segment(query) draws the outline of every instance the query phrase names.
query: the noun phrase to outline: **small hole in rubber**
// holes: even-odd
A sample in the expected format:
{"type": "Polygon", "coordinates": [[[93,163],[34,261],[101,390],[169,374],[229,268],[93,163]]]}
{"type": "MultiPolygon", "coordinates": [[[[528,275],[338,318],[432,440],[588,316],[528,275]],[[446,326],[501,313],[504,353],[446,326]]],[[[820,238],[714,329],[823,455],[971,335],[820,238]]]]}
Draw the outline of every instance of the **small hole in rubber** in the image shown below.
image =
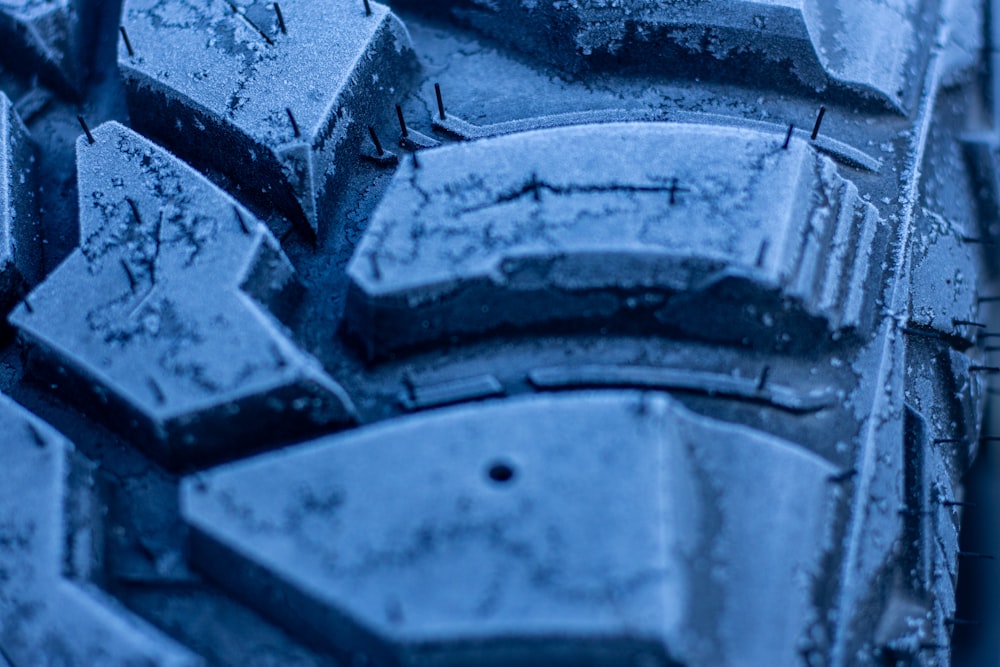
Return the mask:
{"type": "Polygon", "coordinates": [[[511,465],[503,462],[496,462],[491,464],[488,470],[488,478],[494,482],[501,484],[511,482],[515,476],[515,471],[511,465]]]}

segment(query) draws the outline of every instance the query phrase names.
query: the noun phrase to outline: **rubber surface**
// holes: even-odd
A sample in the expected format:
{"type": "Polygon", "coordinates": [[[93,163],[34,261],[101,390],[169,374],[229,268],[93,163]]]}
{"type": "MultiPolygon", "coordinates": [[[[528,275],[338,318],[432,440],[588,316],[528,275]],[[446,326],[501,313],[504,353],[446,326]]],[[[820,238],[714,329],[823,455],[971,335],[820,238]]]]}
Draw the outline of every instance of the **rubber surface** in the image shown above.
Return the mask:
{"type": "Polygon", "coordinates": [[[0,415],[0,664],[422,665],[829,665],[949,665],[959,565],[980,555],[959,549],[964,475],[980,444],[990,350],[994,237],[1000,193],[986,7],[961,1],[590,1],[339,2],[212,0],[127,0],[117,3],[7,3],[0,11],[10,46],[0,50],[0,304],[8,322],[0,338],[0,415]]]}

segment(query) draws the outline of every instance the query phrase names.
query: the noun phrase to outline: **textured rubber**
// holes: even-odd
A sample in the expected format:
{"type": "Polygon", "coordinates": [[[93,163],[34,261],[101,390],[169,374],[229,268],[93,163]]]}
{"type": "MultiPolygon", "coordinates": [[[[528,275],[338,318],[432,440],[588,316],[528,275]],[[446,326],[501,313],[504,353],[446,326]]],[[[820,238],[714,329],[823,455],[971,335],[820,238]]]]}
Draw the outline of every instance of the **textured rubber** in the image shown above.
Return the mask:
{"type": "Polygon", "coordinates": [[[704,336],[712,320],[730,319],[734,326],[709,337],[733,343],[749,338],[763,347],[811,347],[821,330],[869,329],[872,309],[862,285],[880,278],[870,259],[887,241],[877,210],[859,198],[856,187],[838,176],[835,165],[795,137],[783,146],[784,136],[696,124],[631,123],[578,126],[518,134],[440,149],[401,170],[376,212],[348,270],[354,289],[347,307],[347,325],[372,346],[374,354],[458,334],[478,334],[503,326],[522,328],[560,320],[576,321],[576,328],[607,326],[622,320],[657,335],[674,329],[681,336],[704,336]],[[781,313],[778,321],[766,326],[740,312],[748,299],[781,313]]]}
{"type": "Polygon", "coordinates": [[[427,413],[227,468],[187,482],[182,493],[182,511],[192,527],[192,560],[240,596],[266,601],[270,611],[332,646],[356,644],[378,664],[627,664],[637,656],[650,664],[793,664],[798,659],[799,640],[816,620],[810,581],[818,575],[839,490],[829,479],[839,472],[831,463],[784,441],[741,427],[696,416],[660,394],[617,391],[527,397],[427,413]],[[721,585],[697,555],[716,551],[742,554],[721,585]],[[748,512],[765,514],[782,529],[761,533],[758,525],[740,520],[748,512]],[[761,612],[748,619],[745,609],[751,605],[761,612]],[[698,619],[716,616],[711,627],[698,619]],[[414,489],[436,489],[415,497],[414,489]]]}
{"type": "Polygon", "coordinates": [[[352,420],[353,407],[341,388],[322,371],[317,362],[298,350],[266,310],[285,311],[295,291],[294,270],[271,234],[250,213],[185,164],[128,129],[112,122],[95,129],[91,137],[78,139],[78,186],[88,201],[81,203],[81,246],[10,317],[23,339],[39,352],[38,366],[48,366],[53,375],[71,378],[74,387],[93,387],[96,401],[105,407],[95,412],[98,418],[132,430],[134,439],[167,465],[209,458],[209,452],[233,449],[238,441],[258,442],[352,420]]]}
{"type": "Polygon", "coordinates": [[[93,495],[94,467],[79,457],[63,437],[8,399],[0,395],[0,430],[4,435],[4,465],[0,474],[0,569],[3,586],[0,596],[0,644],[4,658],[12,665],[85,664],[122,665],[156,664],[177,666],[202,664],[195,656],[160,635],[94,588],[94,578],[101,576],[102,549],[100,529],[101,500],[93,495]]]}
{"type": "Polygon", "coordinates": [[[0,166],[3,171],[3,189],[0,195],[0,282],[0,308],[7,312],[23,294],[27,285],[37,282],[40,278],[40,262],[41,242],[35,191],[36,186],[33,149],[25,127],[6,95],[0,94],[0,166]]]}
{"type": "Polygon", "coordinates": [[[976,454],[990,373],[991,295],[1000,193],[994,92],[983,87],[991,10],[974,2],[714,0],[375,2],[368,0],[125,0],[123,5],[69,1],[2,6],[0,94],[0,374],[0,399],[0,664],[488,666],[947,666],[960,561],[981,555],[959,550],[963,474],[976,454]]]}

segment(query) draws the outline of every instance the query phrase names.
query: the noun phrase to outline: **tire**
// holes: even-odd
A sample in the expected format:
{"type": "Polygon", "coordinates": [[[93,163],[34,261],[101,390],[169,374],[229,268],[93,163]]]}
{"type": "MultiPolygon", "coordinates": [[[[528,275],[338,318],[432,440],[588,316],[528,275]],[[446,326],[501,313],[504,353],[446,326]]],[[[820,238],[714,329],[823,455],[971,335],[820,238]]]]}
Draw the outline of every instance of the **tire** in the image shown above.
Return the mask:
{"type": "Polygon", "coordinates": [[[984,54],[989,11],[973,2],[804,1],[799,8],[763,0],[723,2],[452,2],[125,0],[123,4],[62,1],[0,9],[7,69],[0,80],[0,304],[8,322],[0,337],[0,665],[246,665],[493,666],[949,665],[959,561],[984,556],[959,550],[963,476],[979,448],[990,365],[988,351],[1000,176],[984,54]]]}

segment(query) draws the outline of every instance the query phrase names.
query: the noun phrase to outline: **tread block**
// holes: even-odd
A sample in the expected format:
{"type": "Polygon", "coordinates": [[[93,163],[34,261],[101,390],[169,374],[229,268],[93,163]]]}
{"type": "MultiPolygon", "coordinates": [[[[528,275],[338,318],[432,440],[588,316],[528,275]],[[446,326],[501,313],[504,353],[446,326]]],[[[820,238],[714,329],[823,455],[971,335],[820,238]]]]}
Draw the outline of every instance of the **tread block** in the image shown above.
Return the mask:
{"type": "Polygon", "coordinates": [[[283,33],[273,3],[254,0],[126,0],[122,17],[135,55],[131,55],[123,40],[118,49],[119,66],[125,83],[130,114],[135,129],[154,138],[197,167],[216,169],[236,181],[243,196],[307,224],[315,231],[324,212],[323,202],[335,196],[335,182],[360,159],[368,127],[388,118],[415,65],[407,33],[397,18],[384,6],[373,2],[368,16],[360,0],[329,3],[289,0],[280,3],[283,33]]]}
{"type": "Polygon", "coordinates": [[[0,200],[0,318],[18,300],[27,286],[37,281],[41,270],[39,225],[34,176],[34,150],[27,130],[5,94],[0,93],[0,200]]]}
{"type": "Polygon", "coordinates": [[[644,123],[552,128],[421,151],[418,167],[411,160],[399,170],[347,268],[352,284],[345,315],[349,331],[362,340],[371,356],[452,336],[473,336],[497,329],[561,322],[600,322],[617,326],[646,317],[645,328],[710,340],[749,339],[765,345],[795,344],[787,335],[797,335],[811,347],[824,332],[864,328],[870,318],[870,263],[854,260],[877,252],[878,240],[863,231],[881,224],[874,207],[860,200],[830,161],[796,137],[782,150],[783,137],[735,127],[644,123]],[[846,211],[840,224],[863,232],[843,235],[840,244],[853,244],[850,252],[828,253],[840,210],[846,211]],[[746,307],[750,299],[761,305],[755,313],[746,307]]]}
{"type": "Polygon", "coordinates": [[[29,298],[30,306],[19,306],[10,318],[43,362],[37,365],[45,373],[54,373],[61,388],[75,397],[91,394],[106,407],[93,411],[115,428],[138,433],[160,459],[173,464],[256,447],[275,439],[312,432],[352,419],[351,401],[315,360],[296,348],[271,312],[285,308],[297,285],[292,266],[271,233],[244,208],[184,163],[131,130],[112,121],[94,130],[94,145],[81,136],[77,146],[82,245],[29,298]]]}
{"type": "Polygon", "coordinates": [[[77,454],[71,445],[52,428],[0,394],[0,448],[4,463],[0,468],[0,665],[6,659],[13,665],[121,666],[148,665],[183,667],[202,665],[200,660],[137,618],[89,582],[88,571],[101,551],[92,522],[100,520],[100,508],[91,500],[94,466],[77,454]]]}
{"type": "Polygon", "coordinates": [[[191,529],[194,564],[297,634],[340,650],[364,653],[373,665],[621,665],[641,651],[659,659],[649,664],[795,664],[798,640],[813,619],[813,591],[824,557],[826,531],[836,506],[833,465],[805,450],[761,432],[695,415],[662,394],[621,391],[534,396],[431,411],[216,469],[183,481],[181,510],[191,529]],[[767,515],[782,531],[759,531],[759,517],[767,515]],[[701,562],[712,553],[713,566],[701,562]]]}
{"type": "Polygon", "coordinates": [[[599,0],[525,2],[521,0],[470,1],[435,3],[490,35],[564,68],[576,70],[589,66],[619,67],[622,62],[660,73],[666,65],[673,73],[695,54],[738,67],[751,55],[760,75],[763,67],[777,70],[811,88],[822,89],[834,81],[900,109],[917,90],[909,68],[930,45],[922,35],[921,15],[925,5],[919,0],[902,0],[890,3],[879,0],[807,0],[791,3],[786,0],[623,0],[615,3],[599,0]]]}
{"type": "Polygon", "coordinates": [[[3,57],[5,65],[29,74],[40,74],[51,84],[70,94],[81,94],[84,82],[86,55],[89,50],[88,26],[83,20],[93,13],[92,0],[6,0],[0,7],[0,37],[4,42],[3,57]]]}
{"type": "Polygon", "coordinates": [[[935,330],[947,335],[961,337],[974,342],[981,329],[973,324],[978,318],[978,287],[975,280],[979,273],[975,256],[975,245],[966,241],[967,235],[952,222],[937,214],[925,209],[917,222],[917,236],[913,248],[910,297],[910,324],[935,330]]]}
{"type": "Polygon", "coordinates": [[[983,427],[983,406],[987,399],[987,379],[973,369],[979,364],[970,356],[952,349],[948,351],[947,362],[938,361],[939,372],[943,371],[945,385],[941,393],[942,404],[940,412],[948,415],[954,423],[962,425],[967,442],[966,446],[953,446],[954,455],[951,460],[954,474],[953,486],[960,487],[963,476],[975,458],[979,445],[979,440],[983,427]]]}

